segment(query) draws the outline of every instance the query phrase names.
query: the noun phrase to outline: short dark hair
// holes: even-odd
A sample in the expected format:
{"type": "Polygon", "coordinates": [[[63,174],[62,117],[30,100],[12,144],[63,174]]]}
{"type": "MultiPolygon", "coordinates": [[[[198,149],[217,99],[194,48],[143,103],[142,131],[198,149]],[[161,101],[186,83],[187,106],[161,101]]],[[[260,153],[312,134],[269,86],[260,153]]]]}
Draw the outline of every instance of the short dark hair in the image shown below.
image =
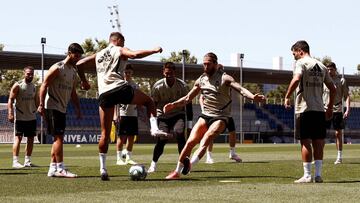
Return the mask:
{"type": "Polygon", "coordinates": [[[324,65],[329,68],[335,68],[333,69],[337,70],[336,65],[334,62],[329,62],[324,65]]]}
{"type": "Polygon", "coordinates": [[[116,40],[121,39],[123,41],[125,41],[125,39],[123,35],[119,32],[112,32],[110,35],[109,40],[110,42],[111,38],[115,38],[116,40]]]}
{"type": "Polygon", "coordinates": [[[80,44],[76,43],[71,43],[73,44],[70,44],[68,48],[68,52],[75,54],[76,53],[80,54],[84,54],[84,51],[80,44]]]}
{"type": "Polygon", "coordinates": [[[310,48],[308,43],[304,40],[299,40],[301,41],[297,41],[293,46],[292,44],[291,51],[303,51],[307,53],[310,53],[310,48]]]}
{"type": "Polygon", "coordinates": [[[134,71],[134,70],[131,64],[128,64],[126,65],[124,70],[130,70],[134,71]]]}
{"type": "Polygon", "coordinates": [[[24,69],[24,71],[29,69],[30,70],[34,71],[34,67],[30,66],[25,66],[27,67],[24,67],[23,71],[24,69]]]}
{"type": "Polygon", "coordinates": [[[208,53],[203,57],[207,57],[211,58],[212,62],[216,64],[219,63],[217,61],[218,59],[216,55],[217,54],[212,53],[214,52],[210,52],[208,53]]]}
{"type": "Polygon", "coordinates": [[[172,62],[167,62],[163,65],[163,69],[167,68],[171,69],[175,71],[176,68],[174,63],[172,62]]]}

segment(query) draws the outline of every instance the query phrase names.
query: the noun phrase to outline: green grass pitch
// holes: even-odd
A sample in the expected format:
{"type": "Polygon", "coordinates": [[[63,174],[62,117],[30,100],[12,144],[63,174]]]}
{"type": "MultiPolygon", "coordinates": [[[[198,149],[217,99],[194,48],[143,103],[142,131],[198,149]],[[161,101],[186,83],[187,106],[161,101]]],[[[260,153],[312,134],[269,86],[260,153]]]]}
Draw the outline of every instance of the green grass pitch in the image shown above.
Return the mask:
{"type": "MultiPolygon", "coordinates": [[[[40,166],[35,168],[15,170],[11,168],[12,159],[11,146],[3,143],[0,147],[0,202],[186,202],[317,202],[358,202],[360,198],[360,145],[344,145],[344,163],[339,165],[333,165],[336,155],[335,145],[331,144],[326,145],[325,150],[323,173],[324,184],[294,184],[293,181],[302,176],[303,172],[299,144],[288,145],[278,144],[259,144],[237,145],[237,151],[243,160],[243,163],[235,163],[228,159],[228,144],[215,144],[213,155],[216,163],[211,165],[205,164],[203,159],[193,169],[190,174],[177,181],[167,181],[163,178],[176,167],[178,155],[176,144],[169,144],[165,146],[165,151],[158,163],[158,171],[153,174],[149,174],[145,181],[130,181],[128,174],[129,166],[116,166],[115,144],[110,145],[107,161],[108,170],[111,180],[106,182],[101,181],[99,175],[98,145],[82,145],[78,148],[73,145],[64,145],[64,156],[65,164],[71,172],[77,173],[79,177],[74,179],[54,178],[47,177],[51,145],[35,145],[32,162],[40,166]]],[[[152,157],[153,144],[134,144],[133,160],[144,164],[148,167],[152,157]]],[[[24,147],[22,144],[20,155],[21,162],[23,161],[24,147]]]]}

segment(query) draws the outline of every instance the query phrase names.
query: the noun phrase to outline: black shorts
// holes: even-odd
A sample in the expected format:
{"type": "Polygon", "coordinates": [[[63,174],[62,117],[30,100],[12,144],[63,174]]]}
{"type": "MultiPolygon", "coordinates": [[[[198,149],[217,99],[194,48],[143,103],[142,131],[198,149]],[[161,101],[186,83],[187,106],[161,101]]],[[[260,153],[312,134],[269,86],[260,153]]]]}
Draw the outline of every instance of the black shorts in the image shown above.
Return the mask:
{"type": "Polygon", "coordinates": [[[199,117],[199,118],[203,118],[205,121],[208,129],[211,125],[211,124],[215,122],[215,121],[222,120],[224,121],[226,126],[228,126],[229,121],[229,117],[213,117],[207,116],[203,114],[202,113],[199,117]]]}
{"type": "Polygon", "coordinates": [[[15,122],[15,135],[17,136],[32,137],[36,135],[36,126],[37,128],[36,120],[25,121],[17,120],[15,122]]]}
{"type": "Polygon", "coordinates": [[[60,135],[64,135],[64,133],[66,126],[66,114],[56,110],[50,109],[45,109],[45,118],[47,126],[47,131],[48,135],[53,135],[51,136],[60,135]]]}
{"type": "Polygon", "coordinates": [[[335,130],[341,130],[345,128],[345,122],[343,118],[343,113],[341,112],[335,112],[334,114],[333,112],[333,116],[330,120],[326,121],[326,127],[327,129],[331,129],[331,124],[335,130]]]}
{"type": "Polygon", "coordinates": [[[301,140],[304,139],[325,139],[326,135],[326,129],[325,112],[313,111],[309,111],[298,114],[295,115],[296,119],[296,128],[295,130],[296,138],[301,140]]]}
{"type": "Polygon", "coordinates": [[[98,101],[99,106],[106,108],[110,108],[113,107],[118,104],[130,104],[133,99],[134,95],[134,89],[128,84],[127,84],[120,87],[106,92],[100,95],[98,101]]]}
{"type": "Polygon", "coordinates": [[[227,125],[228,132],[232,132],[235,131],[235,126],[234,119],[231,117],[229,117],[227,125]]]}
{"type": "Polygon", "coordinates": [[[158,118],[158,121],[159,129],[165,132],[169,133],[173,133],[177,135],[182,135],[184,134],[185,124],[185,115],[176,115],[176,116],[169,118],[165,119],[161,118],[158,118]]]}
{"type": "Polygon", "coordinates": [[[131,136],[138,135],[138,118],[135,116],[122,116],[120,117],[120,121],[117,125],[117,136],[131,136]]]}

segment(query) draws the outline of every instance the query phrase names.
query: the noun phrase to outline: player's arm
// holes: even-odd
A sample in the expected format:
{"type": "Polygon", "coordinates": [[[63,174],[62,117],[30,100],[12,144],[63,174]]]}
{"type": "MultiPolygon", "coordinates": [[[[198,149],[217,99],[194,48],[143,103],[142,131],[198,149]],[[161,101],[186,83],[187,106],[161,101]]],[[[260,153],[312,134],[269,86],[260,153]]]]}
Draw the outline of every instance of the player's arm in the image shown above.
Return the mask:
{"type": "Polygon", "coordinates": [[[161,53],[162,52],[162,48],[161,47],[157,47],[153,49],[149,50],[141,50],[133,51],[125,47],[120,49],[121,53],[121,55],[132,59],[143,58],[150,55],[157,53],[161,53]]]}
{"type": "Polygon", "coordinates": [[[325,82],[326,87],[330,90],[329,101],[327,105],[326,112],[326,118],[329,119],[332,117],[334,102],[334,101],[336,94],[336,87],[333,82],[328,72],[326,72],[325,77],[324,84],[325,82]]]}
{"type": "Polygon", "coordinates": [[[86,90],[90,89],[90,86],[85,76],[85,71],[96,71],[96,64],[95,62],[96,54],[94,54],[89,56],[88,56],[78,61],[76,65],[77,67],[77,72],[81,80],[81,89],[86,90]]]}
{"type": "Polygon", "coordinates": [[[81,111],[80,108],[80,103],[76,90],[76,85],[77,81],[75,79],[73,86],[71,94],[71,100],[75,108],[76,113],[77,117],[77,119],[81,119],[82,117],[81,111]]]}
{"type": "Polygon", "coordinates": [[[256,102],[261,102],[265,101],[265,96],[263,95],[257,94],[259,93],[254,94],[250,92],[250,91],[243,87],[238,83],[234,80],[234,78],[229,75],[225,74],[223,79],[226,85],[228,85],[233,89],[242,95],[247,98],[255,101],[256,102]]]}
{"type": "Polygon", "coordinates": [[[200,88],[198,80],[197,80],[194,85],[194,86],[187,95],[181,98],[174,102],[166,104],[163,109],[164,113],[168,112],[175,108],[180,107],[182,107],[191,102],[200,92],[201,88],[200,88]]]}
{"type": "Polygon", "coordinates": [[[9,122],[13,123],[14,121],[14,111],[13,104],[17,95],[18,95],[19,90],[19,86],[18,83],[15,83],[12,87],[10,91],[8,102],[8,106],[7,104],[8,110],[8,118],[9,122]]]}
{"type": "Polygon", "coordinates": [[[342,83],[344,90],[344,96],[346,108],[346,112],[345,110],[343,117],[345,118],[343,119],[347,119],[350,113],[350,98],[349,89],[346,83],[345,79],[344,78],[343,85],[342,83]]]}
{"type": "Polygon", "coordinates": [[[294,92],[298,85],[301,79],[301,74],[294,74],[294,75],[290,83],[286,93],[285,96],[284,104],[285,108],[289,108],[291,107],[291,103],[290,98],[293,92],[294,92]]]}
{"type": "Polygon", "coordinates": [[[45,97],[47,93],[47,89],[48,87],[53,81],[60,73],[60,72],[57,66],[55,65],[53,65],[49,70],[46,76],[45,77],[43,82],[41,86],[40,85],[39,96],[39,100],[38,111],[42,117],[43,115],[44,117],[44,111],[45,97]]]}

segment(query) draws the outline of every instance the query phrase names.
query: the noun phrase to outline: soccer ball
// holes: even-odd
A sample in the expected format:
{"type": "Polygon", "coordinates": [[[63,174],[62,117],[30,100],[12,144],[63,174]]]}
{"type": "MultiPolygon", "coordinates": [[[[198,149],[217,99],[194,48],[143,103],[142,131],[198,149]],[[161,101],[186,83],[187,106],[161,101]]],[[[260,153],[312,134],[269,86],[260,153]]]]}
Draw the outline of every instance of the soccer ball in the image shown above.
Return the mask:
{"type": "Polygon", "coordinates": [[[129,171],[130,179],[136,181],[143,180],[145,179],[147,175],[147,171],[144,165],[134,165],[130,167],[129,171]]]}

